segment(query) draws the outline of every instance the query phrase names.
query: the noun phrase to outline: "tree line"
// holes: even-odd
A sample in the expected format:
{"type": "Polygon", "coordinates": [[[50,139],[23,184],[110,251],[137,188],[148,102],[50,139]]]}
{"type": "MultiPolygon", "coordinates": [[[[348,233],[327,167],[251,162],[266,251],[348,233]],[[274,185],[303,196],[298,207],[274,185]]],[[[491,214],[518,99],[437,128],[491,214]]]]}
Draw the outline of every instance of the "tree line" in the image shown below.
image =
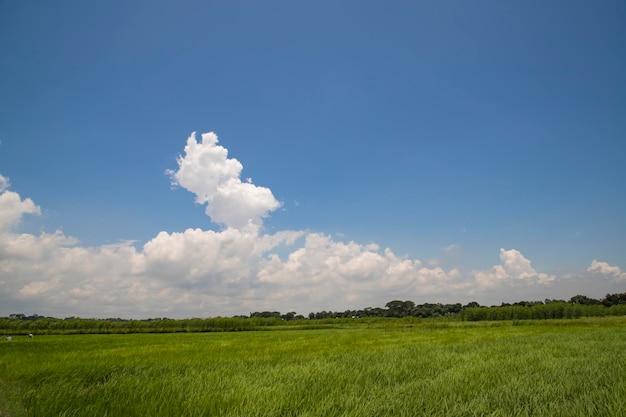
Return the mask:
{"type": "Polygon", "coordinates": [[[409,318],[421,319],[443,317],[453,320],[475,321],[490,320],[568,319],[582,317],[617,315],[626,315],[626,293],[608,294],[602,299],[595,299],[582,295],[577,295],[567,300],[521,301],[514,303],[503,303],[498,306],[482,306],[475,301],[464,305],[458,303],[452,304],[430,303],[418,304],[408,300],[391,300],[383,307],[369,307],[362,309],[337,312],[328,311],[312,312],[306,317],[295,312],[282,313],[275,311],[251,312],[248,316],[244,315],[229,317],[175,319],[165,318],[153,318],[140,320],[116,318],[98,319],[71,317],[62,319],[37,315],[13,314],[0,318],[0,334],[30,334],[114,333],[169,332],[203,332],[259,330],[273,326],[297,326],[303,328],[318,328],[330,323],[328,319],[409,318]]]}
{"type": "Polygon", "coordinates": [[[368,308],[361,310],[349,310],[342,312],[321,312],[308,314],[310,319],[336,318],[387,317],[412,317],[427,318],[458,315],[463,320],[488,320],[534,318],[566,318],[586,316],[609,315],[619,315],[626,314],[626,292],[616,294],[608,294],[601,300],[595,299],[582,295],[577,295],[567,300],[521,301],[513,303],[503,303],[499,306],[482,306],[474,301],[464,305],[459,303],[451,304],[432,303],[416,304],[411,301],[394,300],[387,303],[384,308],[368,308]],[[622,306],[617,308],[610,309],[614,306],[622,306]]]}

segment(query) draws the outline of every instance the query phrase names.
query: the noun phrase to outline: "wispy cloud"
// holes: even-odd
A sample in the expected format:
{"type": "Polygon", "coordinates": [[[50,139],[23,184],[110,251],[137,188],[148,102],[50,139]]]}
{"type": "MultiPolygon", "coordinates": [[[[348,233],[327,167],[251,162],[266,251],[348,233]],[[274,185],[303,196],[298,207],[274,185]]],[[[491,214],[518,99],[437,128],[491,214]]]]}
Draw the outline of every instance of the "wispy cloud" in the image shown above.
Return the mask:
{"type": "Polygon", "coordinates": [[[455,253],[459,251],[460,249],[460,245],[456,244],[452,244],[448,246],[443,250],[447,253],[455,253]]]}
{"type": "Polygon", "coordinates": [[[9,188],[9,179],[1,175],[0,176],[0,192],[4,192],[5,190],[9,188]]]}

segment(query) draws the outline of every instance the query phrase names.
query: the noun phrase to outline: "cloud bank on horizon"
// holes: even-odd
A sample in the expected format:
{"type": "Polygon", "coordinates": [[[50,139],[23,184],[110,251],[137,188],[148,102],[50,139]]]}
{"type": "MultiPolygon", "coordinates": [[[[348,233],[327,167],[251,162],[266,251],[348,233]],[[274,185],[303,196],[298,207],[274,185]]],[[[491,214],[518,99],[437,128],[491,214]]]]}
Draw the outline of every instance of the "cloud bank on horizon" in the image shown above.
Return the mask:
{"type": "MultiPolygon", "coordinates": [[[[328,235],[302,230],[284,230],[267,234],[262,221],[281,206],[269,188],[254,185],[251,179],[241,181],[242,163],[228,156],[228,150],[219,144],[216,133],[204,133],[198,143],[195,133],[189,137],[176,169],[166,171],[172,183],[195,194],[197,203],[206,205],[206,213],[214,222],[223,226],[220,231],[193,229],[170,233],[162,231],[138,249],[131,242],[93,247],[81,246],[79,240],[58,231],[38,235],[18,232],[23,216],[41,214],[41,208],[33,201],[10,190],[9,178],[0,175],[0,316],[16,313],[93,317],[178,317],[232,315],[265,310],[307,312],[384,306],[389,300],[402,299],[423,302],[470,302],[490,303],[548,298],[561,294],[577,295],[590,288],[607,292],[626,281],[626,273],[617,266],[593,259],[587,269],[573,273],[557,275],[536,271],[529,260],[517,249],[500,249],[500,263],[484,270],[445,269],[438,265],[398,255],[389,248],[382,249],[378,245],[338,241],[328,235]]],[[[456,244],[450,244],[444,252],[463,250],[456,244]]]]}

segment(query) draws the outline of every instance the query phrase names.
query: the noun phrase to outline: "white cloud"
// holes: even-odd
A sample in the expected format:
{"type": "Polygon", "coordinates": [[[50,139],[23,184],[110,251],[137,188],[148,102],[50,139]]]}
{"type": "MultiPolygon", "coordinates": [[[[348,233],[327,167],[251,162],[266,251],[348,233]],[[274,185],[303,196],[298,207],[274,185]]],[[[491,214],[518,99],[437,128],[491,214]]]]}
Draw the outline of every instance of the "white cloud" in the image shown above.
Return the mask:
{"type": "Polygon", "coordinates": [[[9,179],[0,174],[0,192],[3,192],[10,187],[10,186],[9,179]]]}
{"type": "Polygon", "coordinates": [[[51,234],[46,233],[42,233],[38,236],[27,234],[20,234],[6,233],[0,234],[0,259],[21,259],[25,261],[35,262],[45,260],[54,253],[61,247],[75,245],[79,240],[64,235],[59,230],[51,234]]]}
{"type": "Polygon", "coordinates": [[[460,245],[456,244],[451,244],[444,249],[445,252],[450,254],[451,253],[455,253],[460,250],[460,245]]]}
{"type": "Polygon", "coordinates": [[[622,272],[622,271],[619,267],[611,265],[605,262],[600,262],[594,259],[591,264],[587,270],[588,272],[609,277],[616,281],[622,281],[626,280],[626,272],[622,272]]]}
{"type": "Polygon", "coordinates": [[[307,235],[304,246],[290,253],[287,259],[283,261],[276,254],[270,257],[258,274],[259,281],[271,284],[279,290],[269,295],[274,298],[305,300],[321,309],[328,309],[338,305],[352,308],[379,305],[383,298],[387,301],[394,298],[417,298],[427,294],[441,295],[459,288],[459,283],[454,281],[457,276],[457,270],[447,272],[438,267],[432,268],[424,267],[419,260],[412,260],[397,256],[389,249],[381,250],[375,245],[361,245],[354,242],[347,243],[334,241],[327,235],[312,233],[307,235]]]}
{"type": "Polygon", "coordinates": [[[8,191],[9,183],[8,178],[4,177],[0,174],[0,232],[9,230],[10,229],[18,224],[24,214],[40,214],[40,208],[29,198],[22,200],[18,193],[8,191]]]}
{"type": "Polygon", "coordinates": [[[185,155],[178,158],[178,171],[167,170],[174,185],[178,185],[195,194],[197,203],[202,204],[207,203],[206,213],[215,222],[223,224],[228,227],[240,229],[248,227],[257,228],[262,225],[263,218],[267,217],[269,213],[279,208],[282,204],[275,199],[270,189],[253,185],[251,178],[247,178],[245,183],[241,181],[240,176],[243,166],[237,159],[229,158],[227,149],[217,144],[218,140],[216,133],[211,132],[202,134],[201,143],[197,142],[195,132],[190,136],[184,149],[185,155]]]}
{"type": "MultiPolygon", "coordinates": [[[[96,247],[84,247],[74,238],[61,233],[21,234],[15,230],[24,215],[41,213],[32,200],[8,190],[8,179],[0,177],[0,316],[18,312],[62,316],[78,315],[85,317],[178,317],[232,315],[264,310],[295,311],[304,314],[314,311],[384,306],[391,299],[408,299],[418,302],[439,302],[502,301],[508,289],[545,289],[547,284],[564,282],[568,290],[575,280],[582,282],[590,276],[597,276],[596,282],[624,280],[626,276],[618,267],[594,260],[585,273],[566,281],[535,270],[528,259],[515,249],[500,250],[501,263],[487,270],[464,273],[459,268],[445,269],[438,263],[431,264],[395,254],[374,244],[343,242],[324,234],[288,230],[270,234],[261,232],[263,218],[280,206],[269,189],[240,181],[242,166],[237,160],[227,158],[227,149],[217,145],[217,137],[212,133],[202,135],[202,143],[197,144],[194,134],[188,139],[184,157],[179,157],[179,170],[168,172],[173,182],[195,193],[199,203],[208,203],[207,214],[227,227],[221,231],[190,229],[175,233],[160,232],[141,247],[130,241],[96,247]]],[[[459,249],[456,244],[445,249],[448,254],[459,249]]]]}
{"type": "Polygon", "coordinates": [[[237,291],[253,284],[255,273],[265,253],[282,245],[291,245],[303,232],[284,231],[273,235],[259,235],[231,228],[220,232],[189,229],[182,233],[171,233],[161,232],[144,246],[143,253],[145,257],[147,272],[152,277],[170,285],[187,289],[206,290],[215,293],[236,295],[237,291]]]}
{"type": "Polygon", "coordinates": [[[39,314],[95,316],[198,316],[239,314],[266,309],[303,312],[383,305],[392,298],[414,298],[426,295],[439,296],[459,288],[458,271],[424,267],[420,261],[397,256],[389,249],[382,250],[376,245],[338,242],[325,235],[300,231],[283,231],[272,234],[260,234],[257,230],[228,228],[220,232],[191,229],[175,233],[161,232],[138,250],[130,242],[94,247],[81,247],[75,239],[60,232],[39,235],[19,234],[6,231],[0,235],[0,296],[5,314],[17,311],[31,311],[39,314]]]}
{"type": "Polygon", "coordinates": [[[493,266],[489,271],[479,271],[474,273],[476,283],[481,287],[488,288],[496,288],[504,285],[509,286],[529,285],[540,284],[546,284],[554,280],[556,276],[536,272],[532,266],[530,261],[523,256],[522,253],[515,249],[507,250],[500,248],[500,258],[503,264],[493,266]]]}

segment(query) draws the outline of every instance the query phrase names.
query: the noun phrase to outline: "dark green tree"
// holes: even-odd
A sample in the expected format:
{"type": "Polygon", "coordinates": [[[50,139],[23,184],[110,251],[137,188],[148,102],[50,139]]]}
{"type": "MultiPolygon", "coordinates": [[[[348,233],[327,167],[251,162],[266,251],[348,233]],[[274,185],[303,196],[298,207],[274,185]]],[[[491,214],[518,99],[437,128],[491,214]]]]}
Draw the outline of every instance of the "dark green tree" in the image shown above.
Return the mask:
{"type": "Polygon", "coordinates": [[[390,317],[405,317],[411,315],[415,307],[415,303],[411,301],[406,301],[394,300],[387,303],[385,307],[387,308],[387,315],[390,317]]]}
{"type": "Polygon", "coordinates": [[[626,293],[619,293],[615,294],[607,294],[605,298],[602,300],[602,304],[608,307],[615,305],[622,304],[626,304],[626,293]]]}
{"type": "Polygon", "coordinates": [[[601,301],[582,295],[576,295],[569,300],[569,303],[573,304],[588,305],[596,305],[601,304],[601,301]]]}

